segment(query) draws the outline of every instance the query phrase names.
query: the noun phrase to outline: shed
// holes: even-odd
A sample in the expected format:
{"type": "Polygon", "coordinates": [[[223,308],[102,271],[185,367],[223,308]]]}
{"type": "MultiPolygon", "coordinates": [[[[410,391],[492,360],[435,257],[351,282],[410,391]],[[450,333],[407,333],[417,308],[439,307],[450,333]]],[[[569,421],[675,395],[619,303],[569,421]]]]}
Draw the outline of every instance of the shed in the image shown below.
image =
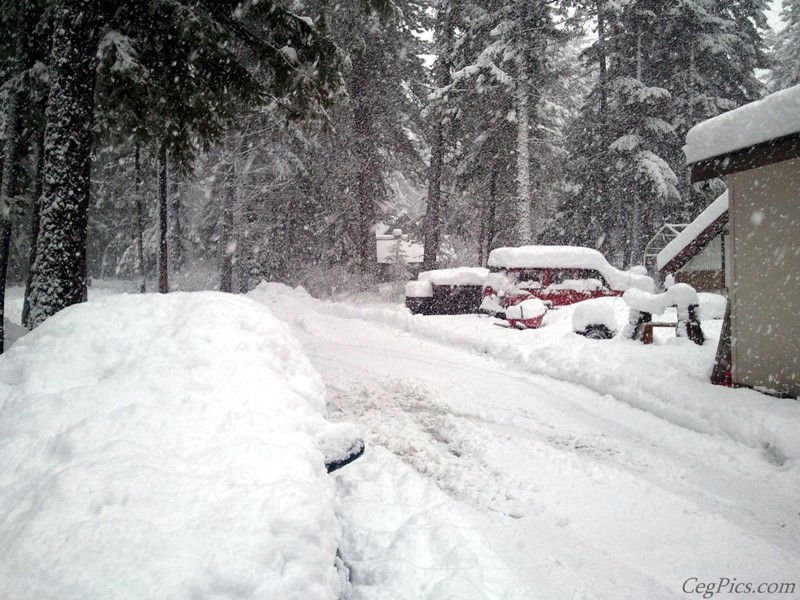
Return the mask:
{"type": "Polygon", "coordinates": [[[662,279],[670,274],[674,275],[676,282],[689,284],[699,291],[726,294],[728,285],[726,274],[729,259],[725,255],[729,249],[728,230],[728,217],[729,195],[726,191],[700,213],[696,219],[676,235],[656,256],[656,265],[662,279]]]}
{"type": "Polygon", "coordinates": [[[730,383],[778,394],[797,397],[800,393],[800,233],[800,85],[779,92],[699,124],[688,132],[685,150],[693,183],[722,175],[727,179],[729,199],[728,213],[730,270],[729,308],[726,326],[730,333],[722,336],[718,353],[717,380],[721,369],[729,361],[730,383]]]}

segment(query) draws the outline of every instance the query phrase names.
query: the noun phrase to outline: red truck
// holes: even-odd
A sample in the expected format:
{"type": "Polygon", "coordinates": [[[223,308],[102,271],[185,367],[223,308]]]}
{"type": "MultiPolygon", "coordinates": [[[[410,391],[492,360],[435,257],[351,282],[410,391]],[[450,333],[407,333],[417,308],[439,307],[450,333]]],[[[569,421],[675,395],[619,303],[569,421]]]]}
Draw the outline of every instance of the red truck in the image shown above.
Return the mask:
{"type": "Polygon", "coordinates": [[[635,288],[653,292],[654,283],[642,266],[625,272],[610,265],[603,255],[595,249],[566,246],[532,246],[497,248],[490,253],[488,261],[490,272],[484,281],[481,308],[485,312],[506,317],[512,327],[523,329],[539,327],[544,314],[536,300],[542,303],[546,309],[556,308],[589,299],[621,295],[626,289],[635,288]]]}

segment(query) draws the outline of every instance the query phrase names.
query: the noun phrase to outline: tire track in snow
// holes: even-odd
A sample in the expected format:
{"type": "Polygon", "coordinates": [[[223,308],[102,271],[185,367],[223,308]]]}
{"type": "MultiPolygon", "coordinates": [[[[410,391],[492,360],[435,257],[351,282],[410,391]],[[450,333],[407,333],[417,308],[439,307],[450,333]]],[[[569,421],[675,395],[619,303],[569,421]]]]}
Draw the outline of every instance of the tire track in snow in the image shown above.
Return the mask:
{"type": "Polygon", "coordinates": [[[536,490],[529,484],[516,480],[489,467],[479,454],[485,445],[487,434],[485,430],[469,422],[474,416],[461,414],[436,399],[429,389],[415,381],[396,379],[379,388],[364,385],[350,393],[339,393],[328,403],[348,419],[355,419],[365,427],[367,443],[384,447],[424,476],[434,481],[437,486],[460,500],[518,519],[531,511],[535,505],[534,497],[536,490]]]}

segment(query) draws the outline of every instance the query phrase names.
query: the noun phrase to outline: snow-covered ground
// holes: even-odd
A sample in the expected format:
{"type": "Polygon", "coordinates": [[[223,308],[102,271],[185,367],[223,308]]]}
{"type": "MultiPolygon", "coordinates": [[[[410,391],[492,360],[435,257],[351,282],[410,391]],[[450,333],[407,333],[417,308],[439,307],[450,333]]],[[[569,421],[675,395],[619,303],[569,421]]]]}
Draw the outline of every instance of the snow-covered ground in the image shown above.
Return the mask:
{"type": "MultiPolygon", "coordinates": [[[[493,319],[471,316],[411,316],[402,306],[321,302],[283,286],[266,284],[250,294],[290,324],[328,386],[329,410],[363,424],[369,448],[366,456],[337,475],[345,540],[343,554],[351,569],[356,598],[682,598],[688,578],[710,583],[725,577],[743,582],[798,582],[800,523],[796,499],[800,483],[800,406],[795,401],[770,398],[752,391],[718,388],[707,383],[721,322],[706,322],[704,347],[663,335],[653,347],[626,340],[588,340],[572,333],[570,308],[548,313],[543,329],[521,332],[495,327],[493,319]]],[[[608,299],[623,322],[628,314],[621,300],[608,299]]]]}
{"type": "MultiPolygon", "coordinates": [[[[334,507],[342,533],[325,525],[321,539],[337,541],[351,580],[345,599],[659,599],[701,597],[699,584],[727,579],[745,583],[800,583],[800,515],[796,498],[800,485],[800,403],[708,384],[720,321],[704,321],[707,342],[702,348],[660,330],[652,347],[623,339],[589,340],[572,333],[572,307],[548,313],[540,330],[514,331],[495,326],[498,321],[472,315],[422,317],[392,303],[322,302],[279,284],[263,284],[248,295],[287,323],[326,386],[328,419],[357,422],[368,444],[364,457],[319,482],[323,522],[328,523],[326,480],[335,485],[334,507]]],[[[53,337],[52,360],[45,365],[29,352],[27,338],[0,360],[5,405],[0,409],[0,427],[47,417],[48,430],[35,434],[6,462],[24,459],[25,470],[0,469],[0,531],[41,512],[40,530],[52,536],[3,538],[0,554],[19,556],[38,544],[46,551],[36,564],[55,563],[63,571],[87,561],[69,552],[81,522],[75,507],[101,505],[100,515],[121,515],[127,508],[116,500],[119,482],[104,479],[91,489],[79,486],[65,510],[54,486],[40,488],[52,504],[27,504],[19,474],[58,473],[74,453],[45,453],[50,436],[71,438],[57,411],[10,412],[9,393],[44,371],[51,382],[71,370],[55,361],[57,339],[75,330],[65,325],[53,337]],[[59,547],[42,542],[62,536],[59,547]]],[[[213,336],[227,341],[219,363],[198,386],[186,365],[202,354],[199,338],[183,339],[169,360],[184,367],[173,377],[145,379],[145,414],[156,411],[160,395],[173,415],[182,390],[190,389],[212,414],[222,390],[265,364],[268,379],[291,363],[306,364],[287,332],[270,336],[279,326],[254,329],[254,304],[232,299],[213,336]]],[[[176,554],[176,571],[165,578],[171,583],[207,569],[210,578],[194,589],[195,597],[237,597],[253,591],[254,571],[230,565],[224,576],[200,550],[176,554]]],[[[242,536],[248,549],[260,535],[269,549],[284,528],[264,529],[253,523],[252,505],[235,503],[206,517],[224,548],[242,536]]],[[[102,316],[90,345],[120,359],[131,346],[147,356],[142,340],[174,339],[181,329],[166,322],[147,325],[141,333],[133,325],[117,336],[102,316]]],[[[112,361],[94,368],[91,393],[104,421],[110,413],[125,417],[116,395],[122,388],[112,361]]],[[[276,425],[263,421],[261,409],[248,403],[242,410],[253,411],[260,441],[275,435],[276,425]]],[[[303,366],[303,381],[315,383],[304,397],[311,406],[321,402],[320,381],[303,366]]],[[[171,548],[201,544],[200,535],[184,525],[171,548]]],[[[74,431],[109,432],[91,425],[97,419],[89,409],[74,431]]],[[[603,299],[616,314],[622,324],[628,313],[620,299],[603,299]]],[[[65,374],[62,396],[73,404],[77,388],[65,374]]],[[[213,490],[219,471],[205,470],[199,482],[213,490]]],[[[124,465],[132,445],[110,444],[124,465]]],[[[200,312],[203,295],[183,294],[193,309],[200,312]]],[[[700,298],[709,314],[720,311],[713,297],[700,298]]],[[[120,362],[123,381],[136,374],[128,362],[120,362]]],[[[278,511],[264,504],[258,517],[268,519],[278,511]]],[[[258,565],[262,555],[245,553],[245,564],[258,565]]],[[[143,448],[142,461],[164,456],[143,448]]],[[[252,597],[300,598],[287,592],[252,597]]],[[[248,499],[259,498],[258,485],[249,485],[248,499]]],[[[148,597],[190,597],[163,591],[148,597]]],[[[136,318],[145,324],[149,318],[141,308],[136,318]]],[[[90,454],[76,454],[89,466],[90,454]]],[[[298,549],[282,537],[283,548],[298,549]]]]}

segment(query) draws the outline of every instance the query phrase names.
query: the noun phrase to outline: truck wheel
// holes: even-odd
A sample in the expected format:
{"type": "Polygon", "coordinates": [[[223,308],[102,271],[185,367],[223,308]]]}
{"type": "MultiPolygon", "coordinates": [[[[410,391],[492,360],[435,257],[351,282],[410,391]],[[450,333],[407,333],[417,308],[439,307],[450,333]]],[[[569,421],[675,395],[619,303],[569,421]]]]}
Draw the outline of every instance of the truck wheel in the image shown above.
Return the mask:
{"type": "Polygon", "coordinates": [[[588,325],[583,334],[586,338],[591,339],[601,340],[606,339],[611,339],[613,336],[612,332],[604,325],[588,325]]]}

